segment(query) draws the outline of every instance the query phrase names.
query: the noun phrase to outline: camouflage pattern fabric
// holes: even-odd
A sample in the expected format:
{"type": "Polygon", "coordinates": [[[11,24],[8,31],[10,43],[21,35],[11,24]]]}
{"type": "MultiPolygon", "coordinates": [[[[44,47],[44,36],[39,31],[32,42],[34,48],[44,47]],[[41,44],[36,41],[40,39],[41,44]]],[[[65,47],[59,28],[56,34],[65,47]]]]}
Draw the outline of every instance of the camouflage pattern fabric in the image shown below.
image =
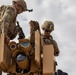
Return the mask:
{"type": "Polygon", "coordinates": [[[45,21],[42,26],[41,28],[45,30],[49,30],[51,33],[54,29],[54,23],[51,21],[45,21]]]}
{"type": "Polygon", "coordinates": [[[1,23],[4,23],[4,32],[11,40],[12,39],[16,36],[17,32],[16,21],[17,12],[15,8],[11,6],[5,6],[3,5],[0,9],[0,35],[2,31],[1,30],[3,24],[1,23]],[[11,38],[11,37],[12,37],[13,38],[11,38]]]}
{"type": "Polygon", "coordinates": [[[26,11],[27,9],[27,5],[25,1],[23,0],[12,0],[12,1],[17,3],[18,5],[22,6],[23,11],[26,11]]]}
{"type": "MultiPolygon", "coordinates": [[[[59,51],[58,46],[55,40],[54,41],[52,35],[46,35],[45,33],[43,34],[42,34],[44,42],[44,43],[48,45],[53,44],[54,50],[54,55],[57,56],[58,56],[60,52],[59,51]]],[[[46,32],[46,30],[49,31],[50,34],[54,29],[54,23],[51,21],[45,21],[42,26],[43,27],[41,27],[44,32],[46,32]]]]}
{"type": "Polygon", "coordinates": [[[58,56],[60,52],[57,44],[55,40],[52,39],[54,38],[50,35],[51,36],[46,36],[42,34],[43,38],[45,44],[48,45],[53,44],[54,50],[54,55],[57,56],[58,56]]]}
{"type": "Polygon", "coordinates": [[[30,26],[30,42],[34,48],[35,42],[35,31],[38,30],[39,30],[40,33],[40,29],[39,24],[37,21],[32,21],[32,20],[29,22],[30,26]]]}

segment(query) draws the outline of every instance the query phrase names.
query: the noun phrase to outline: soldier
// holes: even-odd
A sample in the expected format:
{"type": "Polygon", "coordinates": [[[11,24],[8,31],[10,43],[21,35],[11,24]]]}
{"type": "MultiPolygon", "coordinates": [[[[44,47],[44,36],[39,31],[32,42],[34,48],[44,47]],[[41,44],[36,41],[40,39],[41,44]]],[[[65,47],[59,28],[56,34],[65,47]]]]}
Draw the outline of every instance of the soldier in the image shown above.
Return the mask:
{"type": "Polygon", "coordinates": [[[58,46],[55,40],[53,40],[53,38],[51,34],[51,33],[54,29],[54,25],[52,21],[45,21],[41,28],[42,28],[43,32],[42,34],[43,38],[45,44],[53,44],[54,50],[54,55],[57,56],[59,55],[59,51],[58,46]]]}
{"type": "Polygon", "coordinates": [[[26,11],[27,7],[26,2],[23,0],[13,0],[12,3],[12,5],[8,6],[10,5],[6,6],[4,5],[0,7],[0,35],[2,32],[3,26],[4,28],[4,32],[7,36],[8,38],[12,40],[13,39],[15,38],[18,32],[18,27],[16,25],[16,19],[17,15],[25,11],[26,11]]]}
{"type": "MultiPolygon", "coordinates": [[[[51,33],[54,29],[54,25],[52,21],[45,21],[42,26],[41,29],[42,27],[43,33],[42,33],[44,44],[48,45],[53,44],[54,52],[54,56],[59,56],[59,50],[58,46],[56,42],[53,38],[51,34],[51,33]]],[[[57,62],[55,60],[54,70],[56,70],[56,68],[57,62]]]]}
{"type": "MultiPolygon", "coordinates": [[[[12,3],[13,4],[9,6],[8,4],[8,6],[2,5],[0,8],[0,36],[4,27],[4,31],[3,31],[7,36],[9,39],[14,39],[16,36],[18,32],[18,30],[16,24],[16,19],[17,15],[25,11],[26,11],[27,7],[26,2],[23,0],[13,0],[12,3]]],[[[2,71],[1,73],[1,68],[0,70],[0,75],[1,75],[2,71]]]]}

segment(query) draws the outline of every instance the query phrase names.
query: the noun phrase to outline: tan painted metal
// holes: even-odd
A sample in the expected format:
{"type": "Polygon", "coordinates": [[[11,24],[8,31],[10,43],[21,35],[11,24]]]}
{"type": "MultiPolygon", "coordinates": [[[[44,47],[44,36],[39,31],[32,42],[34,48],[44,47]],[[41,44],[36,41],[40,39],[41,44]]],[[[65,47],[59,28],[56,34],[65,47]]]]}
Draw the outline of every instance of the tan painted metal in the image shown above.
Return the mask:
{"type": "MultiPolygon", "coordinates": [[[[45,45],[43,41],[43,39],[39,32],[40,31],[35,31],[35,46],[34,53],[34,57],[35,58],[31,59],[30,70],[28,73],[22,74],[20,75],[30,75],[31,72],[33,75],[40,75],[38,74],[43,75],[53,75],[54,71],[54,64],[55,66],[54,61],[55,61],[54,58],[54,52],[53,45],[45,45]]],[[[1,34],[0,43],[0,69],[1,67],[2,71],[6,71],[10,75],[14,73],[17,75],[19,74],[16,72],[16,68],[17,66],[16,65],[15,56],[17,53],[18,52],[22,52],[27,53],[28,56],[31,50],[32,50],[31,45],[30,45],[28,40],[26,38],[18,41],[20,42],[18,43],[14,42],[10,42],[8,45],[5,41],[5,34],[3,33],[1,34]],[[26,47],[22,46],[21,43],[23,42],[27,42],[28,44],[28,46],[26,47]],[[12,43],[15,47],[15,48],[12,49],[12,43]],[[11,57],[12,55],[12,59],[11,57]]],[[[22,64],[21,65],[25,65],[23,64],[28,65],[24,63],[24,62],[19,64],[18,65],[22,64]]],[[[23,66],[22,70],[23,69],[26,67],[23,66]]]]}

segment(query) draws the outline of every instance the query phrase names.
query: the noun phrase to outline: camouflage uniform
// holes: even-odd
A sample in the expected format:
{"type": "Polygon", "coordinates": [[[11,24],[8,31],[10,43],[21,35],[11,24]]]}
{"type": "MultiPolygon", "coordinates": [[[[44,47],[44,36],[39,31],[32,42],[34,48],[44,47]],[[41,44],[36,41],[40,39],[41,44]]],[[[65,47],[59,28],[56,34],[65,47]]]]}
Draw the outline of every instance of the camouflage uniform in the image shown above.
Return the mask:
{"type": "Polygon", "coordinates": [[[16,21],[17,12],[15,8],[11,6],[2,6],[1,10],[0,23],[0,35],[2,33],[2,29],[1,31],[3,24],[4,26],[5,30],[4,28],[4,33],[11,39],[13,39],[16,35],[18,31],[17,32],[16,21]],[[2,11],[2,9],[3,9],[3,10],[2,11]]]}
{"type": "Polygon", "coordinates": [[[1,12],[2,11],[1,13],[0,22],[0,35],[2,31],[1,29],[3,28],[1,28],[4,24],[4,31],[7,36],[12,39],[12,35],[14,34],[14,31],[17,35],[17,31],[16,22],[17,12],[15,8],[11,6],[2,6],[1,12]],[[4,10],[2,10],[2,9],[3,9],[4,10]]]}
{"type": "Polygon", "coordinates": [[[35,32],[37,29],[40,33],[40,30],[39,23],[36,21],[31,20],[29,23],[30,25],[30,42],[33,47],[35,46],[35,32]]]}
{"type": "Polygon", "coordinates": [[[19,14],[17,13],[18,12],[17,9],[14,6],[16,2],[16,4],[18,4],[19,6],[21,6],[23,11],[26,11],[27,8],[26,4],[24,0],[14,0],[12,2],[13,3],[13,6],[6,6],[4,5],[0,7],[0,35],[2,33],[2,30],[1,29],[2,29],[2,27],[4,27],[4,32],[10,39],[14,39],[15,38],[18,32],[18,27],[16,26],[16,17],[17,17],[17,14],[19,14]],[[4,25],[4,26],[3,25],[4,25]]]}
{"type": "MultiPolygon", "coordinates": [[[[48,35],[42,34],[43,38],[45,44],[53,44],[54,50],[54,55],[57,56],[59,55],[59,51],[58,46],[55,40],[54,41],[52,35],[46,36],[48,35]]],[[[45,31],[49,31],[50,33],[54,30],[54,26],[53,22],[49,21],[45,21],[43,25],[42,24],[42,29],[45,31]]]]}

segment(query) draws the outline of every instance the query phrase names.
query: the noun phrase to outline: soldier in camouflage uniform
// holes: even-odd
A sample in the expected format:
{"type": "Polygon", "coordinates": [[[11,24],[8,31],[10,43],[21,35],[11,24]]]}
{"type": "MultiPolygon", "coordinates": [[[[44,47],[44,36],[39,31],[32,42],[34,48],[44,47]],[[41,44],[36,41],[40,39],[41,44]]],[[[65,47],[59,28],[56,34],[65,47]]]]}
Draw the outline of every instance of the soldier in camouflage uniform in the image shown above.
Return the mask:
{"type": "MultiPolygon", "coordinates": [[[[52,21],[45,21],[41,28],[42,28],[43,32],[42,34],[44,42],[46,45],[53,44],[54,50],[54,56],[59,56],[60,51],[59,50],[58,46],[56,42],[53,38],[51,34],[51,33],[54,29],[54,25],[52,21]]],[[[56,68],[57,62],[55,60],[54,70],[56,70],[56,68]]]]}
{"type": "MultiPolygon", "coordinates": [[[[9,39],[14,39],[16,36],[18,32],[18,27],[16,25],[16,19],[17,15],[25,11],[26,11],[27,7],[26,2],[23,0],[13,0],[12,3],[12,5],[8,6],[2,5],[0,8],[0,36],[2,32],[3,27],[4,29],[4,31],[3,31],[7,36],[9,39]]],[[[1,75],[2,71],[1,73],[1,68],[0,70],[0,75],[1,75]]]]}
{"type": "Polygon", "coordinates": [[[53,38],[51,34],[51,33],[54,29],[54,25],[52,21],[45,21],[41,28],[42,28],[43,32],[42,34],[45,44],[53,44],[54,50],[54,55],[57,56],[59,55],[59,50],[58,46],[56,42],[53,38]]]}
{"type": "Polygon", "coordinates": [[[3,5],[3,6],[0,7],[0,35],[2,33],[2,29],[4,26],[4,32],[8,37],[10,39],[14,39],[16,36],[18,32],[18,29],[16,25],[16,19],[17,15],[25,11],[26,11],[27,7],[26,2],[23,0],[13,0],[12,3],[12,5],[8,6],[3,5]]]}

